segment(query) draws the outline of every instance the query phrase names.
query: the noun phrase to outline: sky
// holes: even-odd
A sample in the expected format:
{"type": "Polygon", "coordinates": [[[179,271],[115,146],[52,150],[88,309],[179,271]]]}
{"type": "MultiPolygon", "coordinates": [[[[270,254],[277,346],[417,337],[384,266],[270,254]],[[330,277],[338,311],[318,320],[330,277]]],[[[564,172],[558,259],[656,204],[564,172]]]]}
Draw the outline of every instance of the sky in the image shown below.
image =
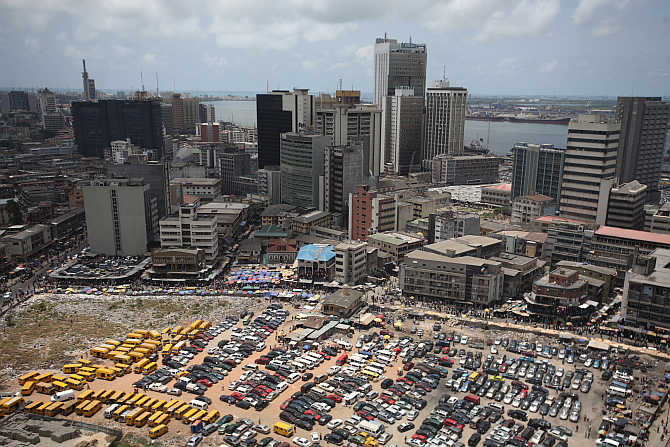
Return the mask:
{"type": "Polygon", "coordinates": [[[86,58],[89,77],[94,78],[98,89],[138,90],[142,72],[147,88],[155,89],[157,71],[160,90],[195,91],[264,91],[267,84],[272,89],[308,88],[314,92],[335,90],[340,77],[344,87],[373,92],[374,40],[387,33],[387,37],[428,44],[428,84],[446,74],[452,85],[466,86],[472,94],[609,96],[626,95],[670,95],[670,0],[191,0],[0,0],[0,87],[20,87],[81,88],[81,59],[86,58]]]}

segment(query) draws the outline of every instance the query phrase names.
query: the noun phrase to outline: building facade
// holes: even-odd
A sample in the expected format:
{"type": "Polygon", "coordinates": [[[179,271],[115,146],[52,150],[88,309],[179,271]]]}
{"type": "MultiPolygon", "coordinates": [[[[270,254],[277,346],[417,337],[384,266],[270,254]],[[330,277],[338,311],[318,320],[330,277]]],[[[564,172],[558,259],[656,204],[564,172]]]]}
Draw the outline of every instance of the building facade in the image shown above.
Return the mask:
{"type": "Polygon", "coordinates": [[[539,194],[517,196],[513,201],[511,218],[510,222],[514,225],[530,226],[534,226],[537,218],[555,213],[555,205],[554,198],[539,194]]]}
{"type": "Polygon", "coordinates": [[[407,175],[411,172],[417,172],[421,170],[422,158],[423,118],[424,96],[414,96],[414,89],[408,88],[396,88],[393,95],[385,98],[382,109],[382,150],[384,157],[384,165],[394,173],[400,175],[407,175]]]}
{"type": "Polygon", "coordinates": [[[466,213],[448,210],[442,213],[431,213],[428,218],[428,231],[427,235],[429,244],[466,235],[480,235],[480,215],[473,213],[466,213]]]}
{"type": "Polygon", "coordinates": [[[416,96],[424,97],[426,86],[427,50],[426,44],[406,43],[384,37],[376,39],[375,46],[374,77],[374,104],[381,106],[387,96],[392,96],[395,89],[401,87],[409,87],[413,89],[416,96]]]}
{"type": "Polygon", "coordinates": [[[347,241],[336,245],[334,249],[336,257],[335,274],[335,280],[343,284],[355,285],[365,280],[367,273],[367,242],[347,241]]]}
{"type": "Polygon", "coordinates": [[[565,150],[556,148],[548,144],[538,144],[518,143],[512,150],[514,154],[512,177],[512,198],[524,195],[539,194],[553,198],[558,204],[560,200],[561,178],[563,172],[565,157],[565,150]]]}
{"type": "Polygon", "coordinates": [[[394,230],[396,223],[396,202],[393,197],[377,193],[366,186],[358,186],[357,191],[349,194],[349,209],[348,218],[349,239],[365,241],[369,235],[378,232],[390,231],[394,230]]]}
{"type": "Polygon", "coordinates": [[[608,196],[616,174],[616,163],[619,144],[619,124],[611,120],[605,121],[596,115],[582,115],[569,121],[567,146],[561,183],[560,206],[560,216],[594,223],[605,224],[606,208],[602,209],[603,198],[608,196]]]}
{"type": "Polygon", "coordinates": [[[627,183],[611,187],[609,195],[607,210],[606,225],[609,226],[638,230],[644,230],[645,213],[644,206],[647,196],[648,186],[634,180],[627,183]]]}
{"type": "Polygon", "coordinates": [[[161,248],[166,249],[175,249],[179,248],[190,249],[199,249],[203,251],[205,259],[210,263],[214,261],[218,255],[219,251],[219,239],[217,231],[217,218],[214,216],[202,216],[198,215],[198,209],[201,203],[197,199],[189,203],[182,204],[179,209],[177,215],[165,218],[160,221],[160,234],[161,248]]]}
{"type": "Polygon", "coordinates": [[[175,178],[171,180],[171,184],[177,184],[181,185],[183,194],[190,195],[200,198],[200,199],[211,200],[222,194],[221,185],[222,180],[217,178],[175,178]]]}
{"type": "Polygon", "coordinates": [[[512,201],[512,184],[508,183],[500,183],[500,184],[482,187],[481,194],[481,202],[501,206],[510,206],[512,201]]]}
{"type": "Polygon", "coordinates": [[[355,191],[358,186],[368,184],[370,180],[367,159],[367,153],[365,145],[360,143],[355,143],[344,146],[327,146],[324,159],[324,188],[323,207],[324,211],[339,213],[343,215],[348,214],[349,204],[349,195],[355,191]]]}
{"type": "Polygon", "coordinates": [[[392,261],[399,265],[402,261],[406,254],[417,249],[422,247],[425,241],[421,238],[402,233],[389,232],[387,233],[375,233],[367,237],[368,246],[373,249],[377,249],[381,252],[388,254],[392,261]]]}
{"type": "Polygon", "coordinates": [[[580,277],[578,271],[560,267],[534,282],[532,291],[526,298],[528,312],[537,318],[547,321],[588,321],[595,307],[588,303],[588,282],[580,277]]]}
{"type": "Polygon", "coordinates": [[[633,268],[626,273],[623,293],[622,316],[626,324],[633,327],[655,331],[659,328],[666,330],[670,329],[670,268],[670,249],[657,249],[648,255],[637,259],[633,268]]]}
{"type": "Polygon", "coordinates": [[[321,201],[323,188],[324,160],[326,146],[330,144],[330,137],[303,133],[286,133],[281,135],[281,155],[279,164],[281,171],[281,195],[283,203],[309,208],[313,207],[323,209],[321,201]]]}
{"type": "Polygon", "coordinates": [[[467,97],[467,89],[460,87],[449,87],[448,83],[442,81],[436,88],[428,88],[426,99],[426,110],[424,122],[424,139],[423,160],[433,160],[437,155],[462,156],[464,149],[464,128],[467,97]]]}
{"type": "Polygon", "coordinates": [[[660,196],[659,182],[661,175],[667,133],[670,120],[670,102],[662,102],[662,97],[618,97],[616,113],[617,120],[620,124],[620,139],[617,163],[617,177],[620,182],[629,182],[633,180],[637,180],[648,187],[647,200],[653,203],[658,203],[660,196]]]}
{"type": "Polygon", "coordinates": [[[460,156],[443,155],[437,156],[431,160],[432,183],[448,186],[459,185],[471,185],[497,183],[499,180],[499,171],[500,159],[496,157],[476,155],[460,156]]]}
{"type": "Polygon", "coordinates": [[[270,204],[273,205],[281,203],[281,171],[279,166],[274,166],[266,165],[265,168],[257,170],[258,186],[258,193],[267,197],[270,204]]]}

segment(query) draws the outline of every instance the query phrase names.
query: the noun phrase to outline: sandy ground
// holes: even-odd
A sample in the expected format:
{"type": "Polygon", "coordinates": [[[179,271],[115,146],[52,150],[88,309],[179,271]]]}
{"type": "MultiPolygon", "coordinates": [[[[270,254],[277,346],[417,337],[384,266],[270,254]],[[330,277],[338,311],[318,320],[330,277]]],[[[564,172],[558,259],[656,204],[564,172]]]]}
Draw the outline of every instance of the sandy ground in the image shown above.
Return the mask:
{"type": "MultiPolygon", "coordinates": [[[[213,400],[210,409],[217,409],[224,415],[229,413],[238,418],[245,418],[271,426],[278,421],[281,403],[300,388],[304,382],[300,380],[291,385],[282,393],[261,413],[253,409],[243,410],[219,401],[219,394],[230,394],[227,388],[230,383],[238,378],[242,372],[241,364],[221,381],[208,389],[205,395],[213,400]]],[[[605,384],[600,378],[600,374],[594,372],[595,381],[591,390],[587,395],[579,393],[583,406],[582,415],[586,415],[593,421],[592,439],[585,439],[586,422],[572,423],[555,418],[545,417],[555,425],[566,425],[576,432],[570,440],[570,446],[594,446],[593,436],[600,421],[603,395],[605,384]]],[[[466,327],[457,327],[457,332],[476,338],[492,338],[505,336],[530,339],[545,343],[556,343],[556,339],[543,338],[533,334],[521,335],[517,332],[493,331],[484,331],[466,327]]],[[[169,425],[169,433],[158,440],[162,445],[183,445],[190,434],[188,425],[183,424],[180,420],[173,419],[169,425]]],[[[132,384],[142,376],[137,374],[129,374],[111,382],[96,380],[90,383],[91,390],[110,389],[133,392],[132,384]]],[[[73,413],[72,417],[90,422],[112,427],[146,436],[148,432],[148,426],[141,428],[134,428],[103,418],[103,410],[91,418],[78,417],[73,413]]],[[[428,404],[413,423],[418,426],[436,404],[443,393],[462,396],[462,393],[454,393],[441,386],[426,397],[428,404]]],[[[353,413],[351,408],[338,404],[331,412],[333,418],[347,419],[353,413]]],[[[276,340],[272,334],[266,341],[267,346],[263,352],[256,352],[246,360],[251,363],[274,347],[276,340]]],[[[388,444],[404,445],[403,438],[412,431],[401,435],[397,430],[398,421],[389,431],[395,436],[388,444]]],[[[213,446],[222,444],[222,436],[215,433],[203,440],[202,445],[213,446]]],[[[315,376],[326,372],[336,362],[334,358],[311,371],[315,376]]],[[[428,320],[419,324],[424,330],[424,339],[432,339],[432,321],[428,320]]],[[[397,370],[401,363],[398,358],[395,364],[387,369],[386,377],[397,378],[397,370]]],[[[170,401],[172,396],[145,390],[146,395],[170,401]]],[[[229,337],[230,329],[212,341],[208,347],[216,346],[218,341],[229,337]]],[[[207,354],[205,350],[193,359],[190,364],[200,363],[207,354]]],[[[467,427],[460,442],[466,442],[474,430],[467,427]]],[[[316,424],[313,429],[323,435],[329,432],[327,428],[316,424]]],[[[38,400],[47,400],[48,396],[34,394],[27,399],[38,400]]],[[[187,402],[195,396],[185,393],[179,399],[187,402]]],[[[560,360],[554,358],[553,363],[568,369],[575,365],[562,365],[560,360]]],[[[308,437],[309,433],[301,429],[297,429],[297,436],[308,437]]],[[[292,314],[284,325],[284,329],[292,324],[291,316],[296,313],[292,308],[292,314]]],[[[379,380],[373,383],[373,389],[381,392],[379,380]]],[[[408,321],[404,329],[409,330],[413,324],[408,321]]],[[[529,413],[529,417],[541,417],[537,414],[529,413]]],[[[484,358],[489,352],[487,347],[483,352],[484,358]]],[[[357,332],[353,339],[353,343],[361,333],[357,332]]],[[[454,330],[443,325],[443,330],[454,330]]],[[[485,398],[481,398],[484,404],[489,401],[485,398]]],[[[465,346],[458,346],[469,350],[473,350],[465,346]]],[[[278,435],[271,435],[278,439],[278,435]]],[[[655,370],[652,374],[660,372],[655,370]]],[[[266,435],[260,435],[259,439],[266,435]]]]}

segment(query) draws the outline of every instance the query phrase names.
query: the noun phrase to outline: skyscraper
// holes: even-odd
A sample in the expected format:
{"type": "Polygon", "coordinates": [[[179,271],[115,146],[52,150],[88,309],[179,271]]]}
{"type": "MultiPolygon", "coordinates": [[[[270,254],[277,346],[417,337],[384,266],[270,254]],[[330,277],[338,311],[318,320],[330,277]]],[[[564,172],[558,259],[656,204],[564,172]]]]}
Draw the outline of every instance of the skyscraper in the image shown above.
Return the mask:
{"type": "Polygon", "coordinates": [[[604,224],[607,212],[607,200],[611,187],[615,183],[616,165],[619,137],[619,124],[612,120],[605,121],[600,116],[587,114],[571,119],[568,128],[567,146],[561,183],[560,204],[560,216],[579,220],[590,223],[604,224]]]}
{"type": "Polygon", "coordinates": [[[616,112],[617,120],[620,124],[620,148],[617,160],[617,170],[616,174],[619,182],[623,183],[637,180],[647,186],[647,201],[657,203],[660,198],[659,181],[661,175],[663,156],[670,117],[670,102],[662,102],[660,97],[619,97],[616,112]]]}
{"type": "Polygon", "coordinates": [[[283,133],[281,137],[281,157],[280,161],[281,177],[281,197],[283,203],[309,208],[310,207],[319,208],[322,195],[322,189],[324,170],[324,158],[326,146],[330,144],[330,137],[303,133],[283,133]]]}
{"type": "Polygon", "coordinates": [[[159,101],[115,100],[102,100],[97,102],[83,101],[76,101],[72,103],[73,130],[79,153],[88,157],[103,157],[105,148],[109,148],[112,141],[130,139],[133,144],[142,148],[156,150],[158,160],[162,157],[163,142],[160,105],[159,101]]]}
{"type": "Polygon", "coordinates": [[[381,106],[386,96],[392,96],[396,88],[405,87],[413,88],[415,96],[424,96],[426,87],[426,71],[427,53],[425,44],[406,43],[384,37],[375,39],[375,64],[374,103],[381,106]]]}
{"type": "Polygon", "coordinates": [[[324,211],[339,213],[343,215],[348,215],[348,204],[350,193],[354,193],[359,185],[367,185],[370,177],[366,168],[368,152],[366,143],[361,142],[344,146],[327,146],[324,160],[324,211]]]}
{"type": "Polygon", "coordinates": [[[556,148],[548,144],[538,144],[518,143],[512,150],[514,154],[512,177],[512,199],[519,196],[541,194],[552,198],[558,203],[560,198],[561,178],[565,156],[565,150],[556,148]]]}
{"type": "Polygon", "coordinates": [[[55,95],[46,88],[39,91],[38,102],[39,100],[39,108],[41,115],[41,119],[42,127],[49,132],[56,132],[64,127],[64,120],[62,114],[57,111],[55,95]]]}
{"type": "Polygon", "coordinates": [[[386,96],[383,106],[382,119],[382,140],[384,159],[384,164],[391,167],[392,171],[400,175],[407,175],[411,172],[419,171],[421,167],[422,155],[423,117],[424,96],[414,96],[414,88],[396,88],[393,96],[386,96]]]}
{"type": "Polygon", "coordinates": [[[173,118],[172,128],[175,132],[179,133],[183,132],[185,128],[184,123],[184,102],[180,93],[173,93],[170,100],[172,107],[172,120],[173,118]]]}
{"type": "Polygon", "coordinates": [[[462,155],[464,150],[464,133],[465,113],[467,97],[467,89],[460,87],[450,87],[447,81],[439,81],[436,86],[427,90],[426,103],[426,113],[424,121],[424,143],[423,160],[431,160],[437,155],[445,154],[453,156],[462,155]]]}
{"type": "Polygon", "coordinates": [[[23,91],[10,91],[8,95],[9,97],[9,107],[10,111],[29,111],[30,109],[28,97],[27,93],[23,91]]]}
{"type": "Polygon", "coordinates": [[[297,132],[312,127],[314,118],[314,105],[313,96],[309,94],[307,89],[294,89],[293,93],[286,90],[276,90],[269,93],[256,95],[258,146],[258,168],[262,169],[265,165],[279,165],[280,157],[280,134],[287,132],[297,132]]]}

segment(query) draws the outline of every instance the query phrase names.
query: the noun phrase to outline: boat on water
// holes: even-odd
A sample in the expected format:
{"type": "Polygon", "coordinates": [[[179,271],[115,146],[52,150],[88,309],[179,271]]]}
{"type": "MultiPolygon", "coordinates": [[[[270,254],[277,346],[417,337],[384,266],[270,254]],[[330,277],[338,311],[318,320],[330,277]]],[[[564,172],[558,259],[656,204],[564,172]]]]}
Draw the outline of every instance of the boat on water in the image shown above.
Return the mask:
{"type": "Polygon", "coordinates": [[[541,124],[568,125],[571,118],[569,117],[549,117],[529,115],[470,115],[465,117],[468,120],[502,122],[511,122],[522,123],[541,124]]]}

